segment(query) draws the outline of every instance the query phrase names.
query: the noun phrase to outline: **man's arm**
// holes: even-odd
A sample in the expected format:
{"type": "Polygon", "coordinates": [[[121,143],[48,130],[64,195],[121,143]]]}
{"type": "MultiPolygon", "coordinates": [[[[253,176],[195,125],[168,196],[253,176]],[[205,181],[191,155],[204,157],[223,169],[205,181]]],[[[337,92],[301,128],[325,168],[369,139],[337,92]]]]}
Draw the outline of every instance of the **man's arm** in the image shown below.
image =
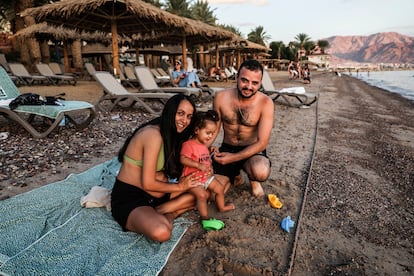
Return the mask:
{"type": "Polygon", "coordinates": [[[217,92],[214,98],[213,105],[213,110],[215,110],[216,111],[218,115],[218,119],[217,124],[216,131],[213,136],[209,143],[208,145],[207,143],[207,147],[210,148],[211,146],[215,141],[221,129],[221,124],[222,126],[221,119],[222,117],[220,103],[223,100],[219,100],[222,98],[223,92],[217,92]]]}

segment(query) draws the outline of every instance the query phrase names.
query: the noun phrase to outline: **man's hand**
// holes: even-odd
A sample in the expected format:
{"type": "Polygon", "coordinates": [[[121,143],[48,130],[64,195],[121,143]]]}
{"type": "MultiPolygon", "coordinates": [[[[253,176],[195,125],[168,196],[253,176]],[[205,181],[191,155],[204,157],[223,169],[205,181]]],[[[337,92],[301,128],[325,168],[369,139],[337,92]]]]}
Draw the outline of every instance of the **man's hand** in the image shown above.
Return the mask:
{"type": "Polygon", "coordinates": [[[233,162],[236,162],[234,160],[235,155],[234,153],[224,152],[215,152],[213,157],[216,162],[223,165],[229,164],[233,162]]]}

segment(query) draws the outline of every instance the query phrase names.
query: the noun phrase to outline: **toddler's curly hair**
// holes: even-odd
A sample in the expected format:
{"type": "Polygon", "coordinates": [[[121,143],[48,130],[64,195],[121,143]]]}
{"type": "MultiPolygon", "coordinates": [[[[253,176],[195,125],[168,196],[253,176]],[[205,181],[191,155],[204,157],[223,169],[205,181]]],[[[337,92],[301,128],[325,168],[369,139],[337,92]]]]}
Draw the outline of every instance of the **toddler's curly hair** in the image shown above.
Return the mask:
{"type": "Polygon", "coordinates": [[[218,114],[215,110],[208,110],[206,111],[198,111],[195,113],[194,124],[194,129],[201,129],[205,127],[206,125],[206,121],[218,122],[219,119],[218,114]]]}

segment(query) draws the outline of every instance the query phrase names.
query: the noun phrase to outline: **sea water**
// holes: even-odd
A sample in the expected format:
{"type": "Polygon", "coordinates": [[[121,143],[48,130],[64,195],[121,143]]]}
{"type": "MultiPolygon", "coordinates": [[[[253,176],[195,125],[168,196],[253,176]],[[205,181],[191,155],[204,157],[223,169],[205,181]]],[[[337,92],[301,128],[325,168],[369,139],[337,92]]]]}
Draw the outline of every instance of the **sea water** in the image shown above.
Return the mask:
{"type": "Polygon", "coordinates": [[[405,71],[372,71],[368,72],[364,71],[356,73],[357,72],[352,72],[352,76],[357,78],[369,84],[386,90],[392,92],[397,93],[406,98],[414,101],[414,70],[405,71]]]}

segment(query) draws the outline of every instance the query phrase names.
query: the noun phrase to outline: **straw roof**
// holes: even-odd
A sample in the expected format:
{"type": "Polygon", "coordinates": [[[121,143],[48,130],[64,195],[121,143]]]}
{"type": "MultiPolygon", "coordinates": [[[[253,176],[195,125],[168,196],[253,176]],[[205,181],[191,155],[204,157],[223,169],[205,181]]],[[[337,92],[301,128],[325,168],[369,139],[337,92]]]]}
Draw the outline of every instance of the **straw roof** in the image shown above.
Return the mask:
{"type": "Polygon", "coordinates": [[[93,42],[100,42],[110,44],[112,38],[108,34],[98,31],[91,33],[84,31],[80,32],[73,29],[68,29],[61,26],[50,26],[45,22],[41,22],[43,23],[35,24],[20,30],[10,38],[20,38],[24,39],[31,38],[35,38],[41,41],[44,40],[69,41],[79,39],[84,41],[93,42]]]}
{"type": "MultiPolygon", "coordinates": [[[[259,53],[266,53],[272,50],[269,48],[260,44],[258,44],[248,40],[239,38],[236,38],[226,45],[220,45],[219,47],[219,51],[223,51],[223,52],[227,51],[240,50],[240,52],[259,53]]],[[[210,52],[216,51],[215,50],[215,49],[211,49],[210,52]]]]}
{"type": "Polygon", "coordinates": [[[33,16],[37,22],[46,21],[52,25],[61,25],[67,28],[80,30],[84,30],[90,32],[100,31],[110,33],[113,31],[113,24],[116,20],[117,31],[118,35],[132,37],[136,41],[140,41],[142,46],[150,46],[161,43],[168,44],[181,44],[185,35],[188,44],[209,43],[232,39],[234,34],[221,28],[211,26],[202,22],[181,17],[160,9],[152,5],[139,0],[62,0],[62,1],[33,8],[27,9],[21,13],[22,17],[29,15],[33,16]]]}

